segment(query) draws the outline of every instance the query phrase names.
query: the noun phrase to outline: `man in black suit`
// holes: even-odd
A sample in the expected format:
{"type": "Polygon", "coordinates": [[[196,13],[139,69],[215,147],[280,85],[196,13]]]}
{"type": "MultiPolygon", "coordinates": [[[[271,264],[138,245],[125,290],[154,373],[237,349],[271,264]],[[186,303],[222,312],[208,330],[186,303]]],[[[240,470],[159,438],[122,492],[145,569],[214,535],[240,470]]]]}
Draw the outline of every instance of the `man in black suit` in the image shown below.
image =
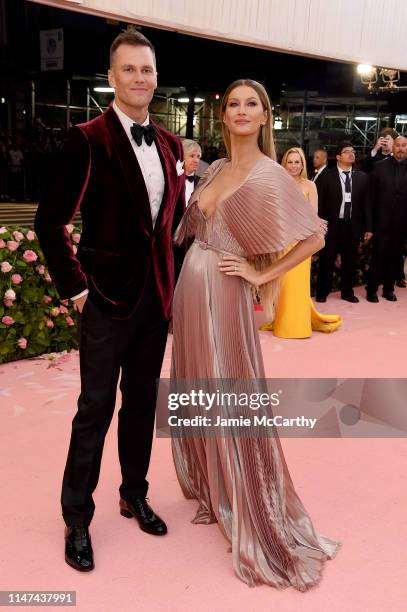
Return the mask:
{"type": "Polygon", "coordinates": [[[379,134],[379,137],[373,148],[363,161],[362,166],[363,171],[370,172],[373,170],[377,163],[389,158],[393,155],[393,144],[398,135],[398,133],[392,128],[382,128],[379,134]]]}
{"type": "Polygon", "coordinates": [[[326,150],[319,148],[314,151],[313,156],[313,166],[314,172],[312,177],[310,177],[313,182],[317,183],[319,179],[323,176],[328,168],[328,155],[326,150]]]}
{"type": "Polygon", "coordinates": [[[336,153],[337,167],[325,171],[324,176],[317,181],[318,199],[318,215],[328,221],[328,230],[325,240],[325,246],[319,253],[319,268],[317,280],[316,302],[324,302],[331,289],[334,265],[338,252],[341,256],[341,298],[352,303],[358,303],[358,299],[353,293],[353,284],[359,243],[362,237],[366,240],[371,239],[371,217],[368,199],[368,184],[367,177],[362,171],[354,171],[352,167],[355,161],[355,153],[351,143],[343,142],[337,149],[336,153]]]}
{"type": "Polygon", "coordinates": [[[393,146],[393,156],[376,165],[369,178],[373,217],[373,249],[367,284],[367,300],[374,303],[378,302],[377,292],[379,285],[383,282],[383,297],[389,301],[398,301],[394,291],[394,286],[407,234],[407,136],[398,136],[395,140],[393,146]]]}
{"type": "Polygon", "coordinates": [[[200,145],[193,140],[189,139],[182,140],[184,156],[184,167],[186,183],[185,188],[185,202],[187,207],[190,198],[200,178],[196,173],[198,168],[202,153],[200,145]]]}

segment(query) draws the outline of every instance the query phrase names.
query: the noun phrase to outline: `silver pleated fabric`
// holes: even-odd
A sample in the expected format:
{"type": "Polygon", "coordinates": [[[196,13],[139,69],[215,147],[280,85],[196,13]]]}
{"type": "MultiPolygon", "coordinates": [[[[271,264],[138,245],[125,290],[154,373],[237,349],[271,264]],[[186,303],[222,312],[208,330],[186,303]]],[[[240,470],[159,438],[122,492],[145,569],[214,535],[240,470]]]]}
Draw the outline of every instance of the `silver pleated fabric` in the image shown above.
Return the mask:
{"type": "MultiPolygon", "coordinates": [[[[325,233],[325,224],[310,207],[304,205],[303,196],[294,181],[278,164],[265,157],[257,162],[244,183],[227,199],[219,203],[214,214],[207,220],[198,206],[200,193],[226,163],[226,159],[215,161],[200,181],[175,236],[177,244],[195,235],[195,241],[187,253],[174,296],[172,374],[173,379],[264,379],[265,375],[258,334],[254,321],[251,288],[242,278],[226,276],[218,271],[218,263],[223,253],[250,256],[278,253],[289,245],[316,233],[325,233]]],[[[232,435],[212,437],[202,436],[173,438],[172,445],[176,471],[184,496],[198,500],[199,505],[193,523],[218,523],[223,534],[231,544],[233,567],[238,577],[251,586],[262,583],[279,588],[291,586],[303,591],[319,583],[325,562],[336,554],[340,544],[316,533],[311,520],[294,489],[278,437],[242,437],[232,431],[232,435]]]]}

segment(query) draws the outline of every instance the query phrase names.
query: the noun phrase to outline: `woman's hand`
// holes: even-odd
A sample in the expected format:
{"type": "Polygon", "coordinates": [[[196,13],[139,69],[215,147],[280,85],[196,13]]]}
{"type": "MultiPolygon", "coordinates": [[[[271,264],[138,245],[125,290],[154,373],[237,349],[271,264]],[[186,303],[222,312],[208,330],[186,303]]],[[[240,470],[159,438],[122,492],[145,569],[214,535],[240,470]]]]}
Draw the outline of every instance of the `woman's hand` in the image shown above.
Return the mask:
{"type": "Polygon", "coordinates": [[[261,273],[252,266],[242,257],[231,255],[225,255],[218,264],[219,270],[229,276],[238,276],[244,279],[249,283],[256,286],[259,284],[261,273]]]}

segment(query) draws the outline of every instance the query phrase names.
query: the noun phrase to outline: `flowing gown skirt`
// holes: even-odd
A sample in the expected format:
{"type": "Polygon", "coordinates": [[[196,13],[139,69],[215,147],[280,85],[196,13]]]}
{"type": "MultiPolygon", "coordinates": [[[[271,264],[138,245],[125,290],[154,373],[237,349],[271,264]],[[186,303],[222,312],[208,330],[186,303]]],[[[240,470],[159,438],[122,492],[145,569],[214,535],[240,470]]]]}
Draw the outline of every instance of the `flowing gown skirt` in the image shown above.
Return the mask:
{"type": "MultiPolygon", "coordinates": [[[[178,478],[185,497],[197,499],[199,506],[193,522],[208,524],[217,521],[223,534],[231,544],[233,567],[238,577],[251,586],[263,583],[279,588],[291,586],[303,591],[319,583],[325,561],[333,557],[337,551],[339,543],[317,534],[307,513],[293,486],[278,436],[245,438],[238,435],[207,437],[202,436],[173,438],[173,455],[178,478]]],[[[258,335],[254,322],[251,289],[241,277],[228,277],[218,271],[218,263],[224,251],[239,254],[239,245],[234,243],[225,227],[218,227],[222,220],[214,218],[197,231],[198,237],[187,253],[174,296],[172,377],[178,379],[261,379],[265,377],[258,335]]]]}

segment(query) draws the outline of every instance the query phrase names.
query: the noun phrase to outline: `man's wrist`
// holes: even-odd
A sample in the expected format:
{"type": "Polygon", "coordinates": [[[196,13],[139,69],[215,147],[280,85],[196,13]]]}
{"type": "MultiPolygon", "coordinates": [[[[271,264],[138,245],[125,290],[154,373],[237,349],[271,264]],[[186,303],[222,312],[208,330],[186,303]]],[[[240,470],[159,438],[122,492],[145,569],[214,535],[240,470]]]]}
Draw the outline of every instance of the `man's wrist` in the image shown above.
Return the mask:
{"type": "Polygon", "coordinates": [[[70,299],[73,301],[75,301],[79,299],[88,295],[89,291],[90,290],[86,289],[80,293],[76,295],[71,297],[70,299]]]}

